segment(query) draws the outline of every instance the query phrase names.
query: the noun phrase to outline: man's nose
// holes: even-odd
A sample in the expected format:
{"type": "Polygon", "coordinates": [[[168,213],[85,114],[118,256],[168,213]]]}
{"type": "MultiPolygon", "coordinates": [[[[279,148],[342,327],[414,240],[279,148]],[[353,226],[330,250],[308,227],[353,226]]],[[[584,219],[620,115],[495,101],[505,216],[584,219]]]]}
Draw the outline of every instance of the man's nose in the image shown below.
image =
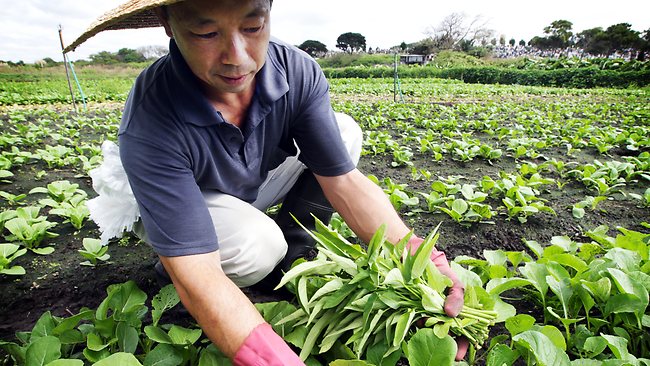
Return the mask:
{"type": "Polygon", "coordinates": [[[241,35],[235,34],[229,37],[224,47],[222,54],[222,63],[224,64],[237,66],[242,64],[245,59],[246,55],[246,44],[244,39],[241,35]]]}

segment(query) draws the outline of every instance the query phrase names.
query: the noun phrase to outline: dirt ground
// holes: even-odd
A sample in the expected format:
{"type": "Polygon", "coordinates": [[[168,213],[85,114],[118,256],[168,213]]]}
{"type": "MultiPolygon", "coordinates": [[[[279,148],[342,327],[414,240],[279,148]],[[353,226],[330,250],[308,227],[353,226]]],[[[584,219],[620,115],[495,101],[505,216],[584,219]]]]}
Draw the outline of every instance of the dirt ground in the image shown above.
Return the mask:
{"type": "MultiPolygon", "coordinates": [[[[100,237],[96,226],[89,221],[81,231],[74,231],[70,225],[60,225],[54,230],[60,236],[47,241],[55,246],[55,252],[44,257],[28,253],[15,261],[26,269],[27,275],[15,277],[0,275],[0,339],[11,340],[16,331],[28,331],[43,312],[50,311],[57,316],[69,316],[78,312],[83,307],[96,308],[106,295],[105,289],[108,285],[132,280],[151,297],[159,290],[153,268],[156,256],[150,247],[133,237],[124,244],[114,242],[109,246],[110,263],[93,267],[79,266],[82,259],[77,250],[81,248],[81,239],[100,237]]],[[[580,222],[571,216],[570,204],[582,199],[588,193],[581,185],[570,183],[559,190],[555,187],[542,195],[558,215],[541,214],[522,224],[515,220],[509,222],[505,216],[495,217],[495,225],[481,224],[466,227],[456,224],[443,214],[421,213],[410,215],[405,211],[400,213],[419,235],[425,235],[442,221],[441,233],[437,248],[444,250],[450,259],[460,255],[479,257],[484,249],[525,250],[522,238],[546,244],[554,235],[567,235],[576,240],[584,240],[582,233],[603,224],[613,228],[619,225],[635,230],[648,232],[638,223],[649,220],[648,211],[621,200],[612,200],[601,203],[598,211],[589,211],[580,222]]],[[[14,171],[13,184],[0,183],[0,189],[15,194],[28,192],[32,187],[43,186],[52,181],[66,179],[79,184],[90,196],[94,196],[89,178],[77,178],[78,171],[67,169],[50,170],[37,164],[23,166],[14,171]],[[47,169],[47,176],[40,181],[33,179],[36,171],[47,169]]],[[[483,160],[461,163],[445,159],[441,162],[434,162],[416,154],[413,161],[416,166],[432,171],[437,176],[463,175],[471,180],[486,175],[497,176],[498,170],[511,170],[517,164],[513,159],[504,156],[493,165],[483,160]]],[[[389,177],[394,181],[407,184],[410,191],[428,191],[429,182],[412,180],[409,168],[390,168],[390,156],[364,156],[358,168],[365,174],[373,174],[380,178],[389,177]]],[[[248,289],[247,294],[255,301],[268,301],[277,299],[248,289]]],[[[191,321],[181,311],[171,311],[168,316],[180,322],[191,321]]],[[[561,158],[562,151],[548,151],[546,156],[561,158]]],[[[640,192],[643,187],[639,185],[635,189],[640,192]]],[[[612,159],[621,159],[614,153],[612,159]]]]}

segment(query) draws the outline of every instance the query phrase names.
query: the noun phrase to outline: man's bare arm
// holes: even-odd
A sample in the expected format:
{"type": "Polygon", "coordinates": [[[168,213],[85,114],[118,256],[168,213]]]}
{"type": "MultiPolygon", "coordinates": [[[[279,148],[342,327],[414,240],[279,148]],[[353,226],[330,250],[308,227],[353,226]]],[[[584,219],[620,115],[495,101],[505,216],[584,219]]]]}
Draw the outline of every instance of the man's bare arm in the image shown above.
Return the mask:
{"type": "Polygon", "coordinates": [[[328,177],[315,175],[325,194],[335,210],[339,213],[354,232],[365,242],[369,241],[374,233],[382,224],[386,224],[386,237],[391,242],[396,243],[410,232],[409,228],[404,224],[381,188],[371,181],[356,169],[342,176],[328,177]]]}
{"type": "MultiPolygon", "coordinates": [[[[316,176],[326,196],[332,205],[339,213],[350,227],[366,244],[380,225],[386,224],[386,237],[391,243],[396,243],[410,232],[393,207],[383,190],[356,169],[342,176],[332,177],[316,176]]],[[[434,263],[442,273],[450,277],[454,283],[446,299],[445,310],[449,316],[456,316],[461,310],[463,306],[463,284],[449,266],[445,257],[438,258],[442,251],[433,254],[432,259],[434,263]],[[439,260],[433,260],[434,256],[439,260]]],[[[460,338],[458,342],[458,349],[455,360],[462,360],[468,348],[468,340],[460,338]]],[[[422,240],[412,237],[411,240],[422,240]]]]}
{"type": "Polygon", "coordinates": [[[225,275],[220,266],[220,256],[218,251],[212,253],[196,255],[175,257],[168,257],[160,256],[161,261],[171,278],[183,304],[198,323],[211,341],[227,356],[232,359],[240,347],[255,327],[265,322],[251,302],[231,280],[225,275]]]}

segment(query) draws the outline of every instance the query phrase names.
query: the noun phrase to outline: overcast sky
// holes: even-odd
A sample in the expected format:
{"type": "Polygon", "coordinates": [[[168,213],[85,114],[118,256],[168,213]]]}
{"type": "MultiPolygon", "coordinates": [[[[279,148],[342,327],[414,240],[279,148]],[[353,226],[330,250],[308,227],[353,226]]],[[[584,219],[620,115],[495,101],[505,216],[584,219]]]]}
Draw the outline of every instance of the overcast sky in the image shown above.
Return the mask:
{"type": "MultiPolygon", "coordinates": [[[[605,28],[611,25],[624,22],[631,24],[634,30],[643,31],[650,28],[650,0],[623,0],[606,4],[590,0],[547,0],[539,2],[526,2],[511,0],[454,0],[450,1],[422,0],[329,0],[325,1],[275,0],[272,11],[272,34],[276,37],[295,45],[309,39],[321,41],[330,49],[335,49],[336,39],[341,33],[354,32],[365,35],[368,47],[388,48],[404,41],[408,43],[424,39],[426,29],[439,24],[445,16],[455,12],[464,13],[468,20],[480,15],[490,28],[495,30],[497,37],[503,33],[507,41],[511,38],[529,40],[534,36],[543,36],[543,28],[555,20],[562,19],[572,21],[574,33],[598,26],[605,28]]],[[[0,0],[0,60],[32,62],[46,57],[61,60],[58,26],[62,24],[64,41],[68,44],[85,30],[98,16],[120,4],[123,0],[0,0]]],[[[141,30],[106,31],[88,40],[69,55],[71,60],[88,59],[89,55],[102,51],[115,52],[123,47],[134,48],[151,45],[167,45],[168,41],[162,28],[141,30]]]]}

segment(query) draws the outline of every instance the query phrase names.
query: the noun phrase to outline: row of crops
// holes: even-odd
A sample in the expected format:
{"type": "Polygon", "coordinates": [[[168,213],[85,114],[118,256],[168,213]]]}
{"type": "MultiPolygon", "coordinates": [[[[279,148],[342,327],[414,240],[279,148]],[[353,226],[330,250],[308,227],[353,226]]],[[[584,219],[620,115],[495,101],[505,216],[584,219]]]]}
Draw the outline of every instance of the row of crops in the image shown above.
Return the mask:
{"type": "MultiPolygon", "coordinates": [[[[319,253],[315,261],[298,264],[285,278],[286,286],[295,293],[294,301],[257,303],[259,311],[310,365],[451,365],[456,345],[451,336],[466,336],[472,343],[463,365],[650,365],[650,130],[650,97],[646,89],[610,89],[580,90],[514,86],[486,86],[428,79],[401,80],[401,103],[393,102],[393,80],[334,79],[331,83],[334,108],[355,117],[365,134],[361,167],[385,192],[396,209],[422,236],[432,234],[419,252],[401,257],[403,246],[385,243],[380,230],[371,243],[360,245],[345,224],[336,218],[328,227],[318,227],[319,253]],[[445,250],[466,286],[466,312],[458,318],[447,318],[440,306],[448,282],[427,262],[434,245],[445,250]],[[515,232],[517,241],[493,240],[494,232],[515,232]]],[[[87,172],[101,162],[101,142],[115,138],[121,106],[91,103],[89,110],[75,113],[55,102],[67,101],[67,89],[44,82],[0,84],[0,231],[5,243],[0,245],[0,286],[5,287],[40,268],[32,265],[34,258],[46,258],[65,249],[59,243],[68,231],[76,232],[78,264],[97,269],[106,266],[115,245],[134,245],[127,239],[101,247],[84,203],[93,195],[87,172]]],[[[152,300],[130,280],[107,288],[106,297],[95,309],[81,308],[67,314],[43,313],[30,330],[19,328],[15,338],[0,342],[5,364],[46,365],[120,364],[129,365],[224,365],[231,364],[205,339],[197,326],[176,324],[162,315],[179,303],[173,288],[165,287],[152,300]]],[[[110,78],[86,90],[89,101],[125,101],[129,82],[110,78]]]]}

